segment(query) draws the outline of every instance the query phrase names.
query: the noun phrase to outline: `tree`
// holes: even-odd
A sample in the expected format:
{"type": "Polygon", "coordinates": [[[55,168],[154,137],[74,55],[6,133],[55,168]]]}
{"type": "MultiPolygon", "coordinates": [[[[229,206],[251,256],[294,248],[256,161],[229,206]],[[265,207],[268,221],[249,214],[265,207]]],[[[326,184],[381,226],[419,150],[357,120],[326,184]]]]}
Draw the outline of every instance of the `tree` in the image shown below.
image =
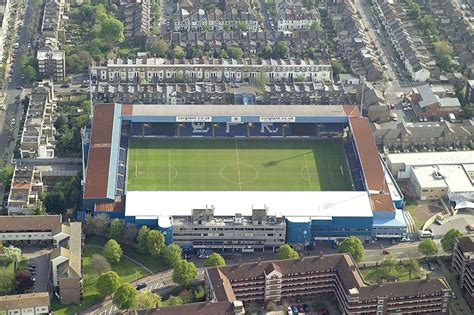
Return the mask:
{"type": "Polygon", "coordinates": [[[138,295],[137,291],[134,287],[127,283],[124,283],[118,288],[113,297],[113,302],[118,308],[122,310],[126,310],[132,308],[134,308],[137,302],[137,295],[138,295]]]}
{"type": "Polygon", "coordinates": [[[104,14],[100,13],[96,13],[98,18],[98,22],[94,26],[94,31],[97,37],[103,41],[110,46],[115,45],[124,41],[124,26],[122,22],[111,15],[104,14]]]}
{"type": "Polygon", "coordinates": [[[0,169],[0,183],[2,183],[5,187],[9,187],[11,182],[12,177],[14,172],[14,169],[12,165],[6,165],[0,169]]]}
{"type": "Polygon", "coordinates": [[[124,231],[122,235],[122,243],[126,245],[135,248],[137,247],[136,241],[138,230],[136,224],[132,223],[127,223],[124,229],[124,231]]]}
{"type": "Polygon", "coordinates": [[[441,69],[445,71],[449,71],[450,68],[452,64],[452,58],[448,55],[442,55],[439,59],[438,64],[440,68],[441,69]]]}
{"type": "Polygon", "coordinates": [[[148,233],[147,237],[148,249],[149,253],[153,256],[157,256],[161,254],[163,251],[165,247],[165,240],[163,235],[160,231],[156,230],[152,230],[148,233]]]}
{"type": "Polygon", "coordinates": [[[184,56],[184,52],[183,48],[179,47],[181,46],[176,46],[173,50],[173,57],[177,59],[182,59],[184,56]]]}
{"type": "Polygon", "coordinates": [[[244,22],[246,21],[240,21],[238,22],[237,23],[237,27],[238,27],[240,31],[247,31],[248,29],[248,27],[246,23],[244,22]]]}
{"type": "Polygon", "coordinates": [[[0,295],[8,295],[11,293],[13,281],[12,283],[12,275],[9,271],[0,269],[0,295]]]}
{"type": "Polygon", "coordinates": [[[284,41],[281,41],[277,42],[273,49],[273,57],[276,58],[287,59],[289,54],[289,46],[288,42],[284,41]]]}
{"type": "Polygon", "coordinates": [[[169,46],[168,48],[168,44],[162,39],[158,40],[160,41],[155,42],[152,46],[151,50],[153,54],[154,54],[158,57],[165,57],[168,52],[169,46]]]}
{"type": "Polygon", "coordinates": [[[418,249],[420,253],[426,256],[431,256],[436,255],[437,251],[438,251],[436,243],[432,240],[431,239],[427,239],[422,241],[421,241],[418,246],[418,249]]]}
{"type": "Polygon", "coordinates": [[[116,240],[110,239],[105,245],[103,249],[103,254],[111,263],[115,263],[120,261],[122,257],[123,252],[120,245],[115,241],[116,240]]]}
{"type": "Polygon", "coordinates": [[[119,242],[122,238],[122,237],[124,230],[124,224],[122,220],[116,218],[112,220],[111,223],[109,231],[109,238],[112,239],[113,239],[119,242]]]}
{"type": "Polygon", "coordinates": [[[259,91],[259,92],[263,94],[265,90],[265,87],[267,83],[267,77],[266,75],[262,70],[259,74],[258,78],[256,80],[256,84],[259,91]]]}
{"type": "Polygon", "coordinates": [[[390,254],[383,259],[382,264],[383,267],[387,268],[389,273],[391,272],[392,268],[396,266],[396,260],[392,254],[390,254]]]}
{"type": "Polygon", "coordinates": [[[43,203],[46,209],[47,213],[52,214],[62,214],[65,210],[66,206],[64,193],[61,191],[51,191],[47,192],[44,198],[43,203]]]}
{"type": "Polygon", "coordinates": [[[176,244],[171,244],[165,248],[163,252],[163,257],[165,262],[168,266],[172,267],[178,263],[182,258],[182,250],[180,246],[176,244]]]}
{"type": "Polygon", "coordinates": [[[311,31],[316,32],[321,32],[323,29],[319,21],[316,21],[312,23],[310,27],[311,31]]]}
{"type": "Polygon", "coordinates": [[[107,272],[111,270],[111,266],[110,264],[104,256],[97,254],[93,254],[90,263],[90,268],[95,272],[98,274],[103,274],[101,273],[107,272]]]}
{"type": "Polygon", "coordinates": [[[195,266],[194,263],[186,261],[187,260],[182,260],[179,262],[174,266],[172,278],[174,282],[181,286],[186,287],[190,285],[195,278],[197,274],[197,271],[195,266]]]}
{"type": "Polygon", "coordinates": [[[239,47],[231,47],[227,49],[227,53],[230,58],[237,59],[241,59],[243,56],[243,50],[239,47]]]}
{"type": "Polygon", "coordinates": [[[110,219],[107,215],[103,214],[98,214],[100,215],[96,215],[92,218],[92,222],[94,233],[95,234],[99,236],[106,237],[107,234],[110,226],[110,219]]]}
{"type": "Polygon", "coordinates": [[[444,236],[441,241],[441,243],[443,250],[447,252],[451,252],[453,251],[456,238],[462,237],[463,233],[456,229],[450,229],[444,236]]]}
{"type": "Polygon", "coordinates": [[[141,292],[137,295],[135,308],[138,309],[145,309],[156,308],[160,307],[161,297],[157,294],[155,294],[150,291],[143,291],[145,292],[141,292]]]}
{"type": "Polygon", "coordinates": [[[148,244],[147,237],[150,230],[147,226],[142,226],[138,232],[137,239],[138,247],[138,251],[143,254],[148,253],[148,244]]]}
{"type": "Polygon", "coordinates": [[[413,274],[417,274],[420,272],[420,268],[419,264],[417,260],[413,258],[409,258],[409,259],[403,261],[403,264],[409,273],[409,280],[411,280],[413,274]]]}
{"type": "Polygon", "coordinates": [[[11,262],[17,261],[20,256],[21,258],[22,253],[21,249],[13,246],[3,247],[3,255],[11,262]]]}
{"type": "Polygon", "coordinates": [[[334,73],[339,74],[344,72],[345,70],[343,65],[340,61],[336,60],[333,60],[331,63],[331,65],[333,69],[334,73]]]}
{"type": "Polygon", "coordinates": [[[35,81],[37,77],[37,73],[34,67],[30,65],[27,65],[23,70],[23,74],[24,74],[26,79],[31,82],[35,81]]]}
{"type": "Polygon", "coordinates": [[[363,260],[364,250],[361,240],[356,237],[352,236],[345,239],[340,243],[339,248],[339,252],[342,253],[347,253],[351,254],[353,258],[357,263],[363,260]]]}
{"type": "Polygon", "coordinates": [[[23,293],[27,290],[31,289],[33,287],[34,283],[31,276],[31,273],[27,271],[17,271],[15,275],[14,281],[15,283],[15,287],[18,293],[23,293]]]}
{"type": "Polygon", "coordinates": [[[433,43],[435,49],[435,53],[439,56],[443,55],[447,55],[452,56],[453,52],[453,48],[448,41],[443,41],[445,40],[441,41],[438,41],[433,43]]]}
{"type": "Polygon", "coordinates": [[[210,267],[225,266],[226,263],[225,262],[224,258],[218,253],[212,253],[204,262],[204,266],[206,267],[210,267]]]}
{"type": "Polygon", "coordinates": [[[298,253],[289,245],[287,244],[282,244],[284,245],[280,246],[277,252],[277,259],[295,259],[299,257],[298,253]]]}
{"type": "Polygon", "coordinates": [[[270,44],[266,44],[263,49],[262,52],[262,58],[267,59],[272,58],[273,50],[272,46],[270,44]]]}
{"type": "Polygon", "coordinates": [[[119,288],[122,283],[122,281],[120,277],[116,272],[112,271],[107,271],[109,272],[102,273],[99,277],[96,283],[96,287],[100,296],[107,296],[113,294],[119,288]]]}

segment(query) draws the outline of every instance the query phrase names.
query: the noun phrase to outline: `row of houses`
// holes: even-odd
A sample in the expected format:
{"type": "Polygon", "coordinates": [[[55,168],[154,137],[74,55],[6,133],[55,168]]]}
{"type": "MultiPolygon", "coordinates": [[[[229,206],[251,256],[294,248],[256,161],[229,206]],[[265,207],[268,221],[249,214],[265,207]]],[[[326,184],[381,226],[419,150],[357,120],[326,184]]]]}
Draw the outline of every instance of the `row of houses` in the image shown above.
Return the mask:
{"type": "Polygon", "coordinates": [[[374,49],[374,45],[370,41],[369,37],[364,32],[364,28],[357,14],[357,9],[354,3],[348,0],[343,0],[336,3],[328,4],[327,11],[327,15],[335,32],[336,52],[337,56],[344,60],[346,64],[350,65],[352,72],[358,76],[363,76],[369,81],[377,81],[381,79],[384,71],[379,61],[374,49]]]}
{"type": "Polygon", "coordinates": [[[42,20],[41,22],[40,47],[37,52],[38,70],[40,75],[44,78],[55,80],[64,80],[66,72],[65,65],[65,52],[61,48],[61,42],[65,37],[64,25],[65,17],[65,13],[67,10],[67,5],[65,0],[47,0],[44,5],[42,20]]]}
{"type": "Polygon", "coordinates": [[[214,1],[192,0],[179,0],[176,4],[176,12],[173,17],[173,26],[175,31],[207,31],[217,31],[245,29],[254,32],[258,30],[259,23],[257,10],[254,8],[249,0],[241,1],[236,0],[214,1]]]}
{"type": "Polygon", "coordinates": [[[275,0],[276,16],[276,27],[278,31],[309,30],[312,24],[320,21],[319,9],[316,8],[308,9],[303,6],[303,2],[300,0],[275,0]]]}
{"type": "Polygon", "coordinates": [[[145,54],[140,54],[137,59],[109,59],[105,65],[94,65],[91,70],[92,82],[126,83],[145,84],[167,82],[210,82],[215,83],[226,82],[237,83],[246,82],[254,84],[260,80],[270,83],[301,82],[332,82],[332,68],[330,64],[320,63],[314,60],[306,59],[243,59],[239,60],[233,59],[199,59],[185,60],[154,58],[147,58],[145,54]]]}
{"type": "Polygon", "coordinates": [[[161,84],[116,84],[104,82],[100,82],[92,86],[93,99],[97,102],[109,103],[113,102],[122,103],[167,104],[260,104],[339,104],[344,103],[344,91],[337,86],[330,84],[326,85],[321,83],[297,83],[287,84],[281,83],[265,84],[260,91],[257,87],[246,85],[236,85],[224,83],[183,83],[161,84]]]}
{"type": "Polygon", "coordinates": [[[418,44],[414,41],[405,27],[396,10],[388,0],[372,0],[377,17],[387,32],[391,42],[395,48],[412,80],[416,82],[426,82],[430,77],[430,73],[425,64],[428,60],[423,60],[423,56],[420,52],[421,47],[424,47],[421,39],[417,38],[418,44]]]}
{"type": "Polygon", "coordinates": [[[12,26],[10,22],[11,18],[13,14],[11,9],[12,9],[11,1],[9,0],[0,0],[0,24],[1,22],[0,29],[0,57],[3,58],[4,52],[6,50],[10,49],[10,47],[5,47],[5,40],[7,37],[9,30],[12,26]]]}
{"type": "MultiPolygon", "coordinates": [[[[175,32],[165,33],[158,37],[147,37],[147,46],[151,46],[161,38],[171,46],[178,46],[182,47],[186,50],[196,47],[201,48],[201,51],[206,52],[218,51],[232,47],[240,47],[249,57],[253,56],[255,57],[261,54],[267,45],[273,46],[280,41],[288,42],[291,55],[307,51],[312,48],[318,51],[325,51],[325,45],[326,37],[324,32],[314,32],[310,30],[291,31],[276,31],[255,32],[243,32],[239,31],[219,32],[175,32]]],[[[321,58],[327,58],[326,54],[322,53],[321,58]]]]}
{"type": "Polygon", "coordinates": [[[82,260],[82,234],[80,222],[71,222],[63,223],[61,215],[25,215],[23,216],[2,216],[0,220],[0,240],[5,244],[17,245],[22,244],[23,246],[47,243],[52,249],[48,256],[48,270],[46,274],[38,274],[37,277],[46,277],[50,290],[25,294],[9,295],[0,297],[0,314],[50,314],[51,307],[49,291],[57,296],[61,304],[79,304],[83,301],[82,260]]]}
{"type": "Polygon", "coordinates": [[[126,39],[136,41],[144,42],[146,39],[146,37],[150,35],[151,23],[151,0],[121,0],[119,7],[120,9],[119,14],[123,22],[124,26],[124,35],[126,39]]]}
{"type": "Polygon", "coordinates": [[[447,121],[441,122],[425,122],[411,123],[401,122],[395,128],[389,127],[385,128],[376,123],[372,123],[372,131],[377,144],[381,147],[385,147],[391,150],[402,150],[414,148],[422,149],[451,148],[462,148],[474,142],[474,124],[472,120],[466,120],[461,124],[454,124],[447,121]]]}

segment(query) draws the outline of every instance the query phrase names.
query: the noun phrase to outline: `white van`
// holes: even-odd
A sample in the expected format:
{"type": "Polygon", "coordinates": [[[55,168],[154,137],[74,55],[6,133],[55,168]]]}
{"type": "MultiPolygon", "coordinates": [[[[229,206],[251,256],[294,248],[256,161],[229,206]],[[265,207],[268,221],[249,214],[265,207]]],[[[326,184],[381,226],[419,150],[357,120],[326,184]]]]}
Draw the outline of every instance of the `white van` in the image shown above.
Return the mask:
{"type": "Polygon", "coordinates": [[[448,117],[450,121],[451,122],[455,122],[456,118],[454,114],[453,113],[449,113],[448,116],[448,117]]]}
{"type": "Polygon", "coordinates": [[[397,113],[393,112],[392,113],[391,111],[390,116],[393,121],[397,121],[398,120],[398,116],[397,113]]]}
{"type": "Polygon", "coordinates": [[[430,231],[425,230],[421,232],[420,237],[421,238],[433,238],[433,233],[430,231]]]}

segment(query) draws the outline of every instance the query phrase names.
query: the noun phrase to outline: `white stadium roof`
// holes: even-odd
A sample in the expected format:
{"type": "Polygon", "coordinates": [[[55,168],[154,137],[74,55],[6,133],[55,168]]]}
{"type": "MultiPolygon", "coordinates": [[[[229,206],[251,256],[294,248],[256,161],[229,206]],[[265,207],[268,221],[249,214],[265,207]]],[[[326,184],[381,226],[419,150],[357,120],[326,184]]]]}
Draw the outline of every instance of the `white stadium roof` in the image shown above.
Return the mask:
{"type": "Polygon", "coordinates": [[[341,217],[373,217],[369,196],[367,192],[346,191],[342,192],[326,191],[293,191],[289,192],[279,191],[127,191],[125,216],[134,216],[138,218],[151,219],[168,216],[190,216],[193,209],[202,209],[214,207],[214,216],[233,216],[237,213],[247,216],[252,214],[252,209],[259,209],[268,208],[268,214],[295,218],[300,217],[322,218],[341,217]]]}

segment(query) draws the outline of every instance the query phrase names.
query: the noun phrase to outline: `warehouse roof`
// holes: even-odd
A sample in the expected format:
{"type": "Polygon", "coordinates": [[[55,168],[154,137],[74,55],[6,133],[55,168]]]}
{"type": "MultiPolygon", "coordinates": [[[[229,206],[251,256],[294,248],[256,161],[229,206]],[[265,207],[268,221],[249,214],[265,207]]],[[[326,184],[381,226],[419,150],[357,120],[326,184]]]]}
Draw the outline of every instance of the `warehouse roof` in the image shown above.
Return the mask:
{"type": "Polygon", "coordinates": [[[421,165],[429,165],[452,164],[469,164],[474,163],[474,151],[452,151],[450,152],[431,152],[409,153],[394,153],[388,155],[388,160],[390,164],[402,164],[414,166],[421,165]]]}

